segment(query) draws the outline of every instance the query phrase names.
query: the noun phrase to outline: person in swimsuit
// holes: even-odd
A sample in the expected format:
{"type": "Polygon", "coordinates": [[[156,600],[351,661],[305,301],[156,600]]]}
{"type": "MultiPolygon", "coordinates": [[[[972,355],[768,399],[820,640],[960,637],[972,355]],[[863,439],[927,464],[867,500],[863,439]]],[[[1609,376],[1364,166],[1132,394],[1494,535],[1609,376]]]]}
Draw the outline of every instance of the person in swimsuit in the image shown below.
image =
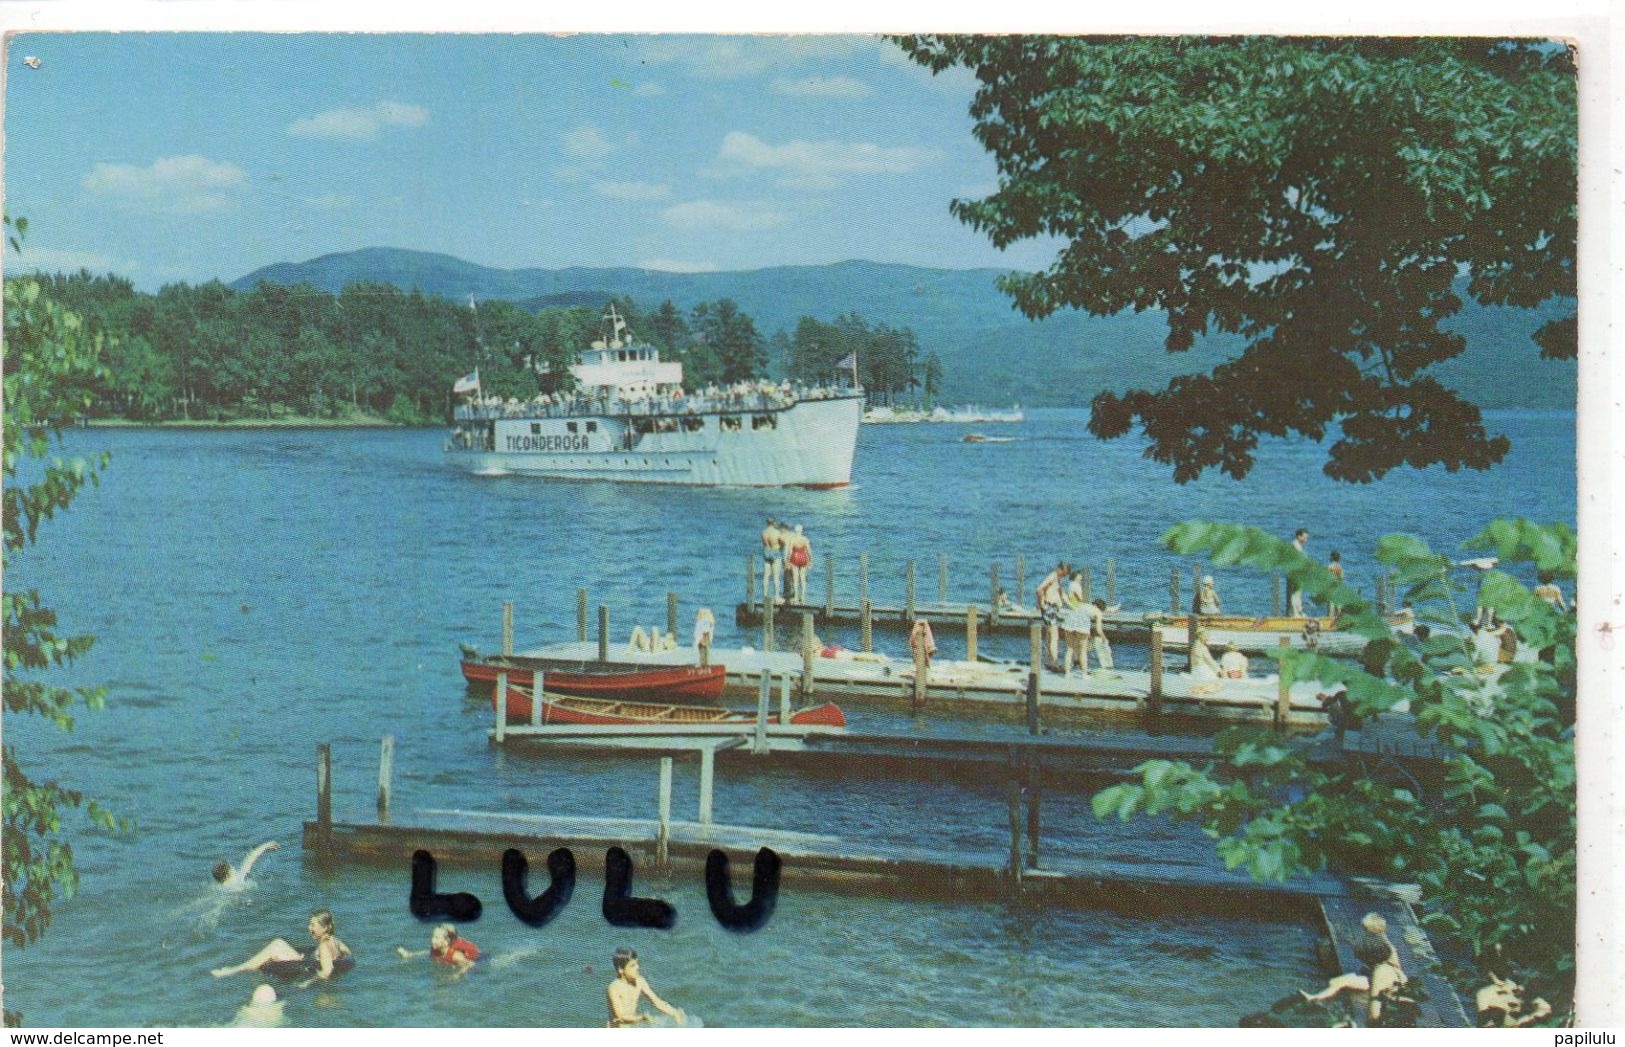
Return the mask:
{"type": "MultiPolygon", "coordinates": [[[[1303,602],[1303,593],[1289,576],[1287,580],[1288,612],[1291,617],[1304,617],[1303,602]]],[[[1300,528],[1295,532],[1292,545],[1301,554],[1306,554],[1306,549],[1309,533],[1306,529],[1300,528]]]]}
{"type": "Polygon", "coordinates": [[[1220,599],[1217,593],[1214,580],[1211,575],[1207,575],[1202,578],[1197,595],[1197,613],[1201,615],[1218,615],[1222,613],[1220,599]]]}
{"type": "Polygon", "coordinates": [[[1115,668],[1110,645],[1106,633],[1105,615],[1106,605],[1105,600],[1097,598],[1090,605],[1090,614],[1092,625],[1091,647],[1096,658],[1098,667],[1102,672],[1111,674],[1115,668]]]}
{"type": "Polygon", "coordinates": [[[1553,572],[1542,571],[1538,575],[1538,584],[1532,591],[1533,595],[1540,599],[1556,610],[1566,613],[1569,609],[1561,588],[1555,582],[1553,572]]]}
{"type": "Polygon", "coordinates": [[[1419,1009],[1414,998],[1407,994],[1408,978],[1402,970],[1397,951],[1388,937],[1386,920],[1378,913],[1368,913],[1361,921],[1361,934],[1353,949],[1356,958],[1367,967],[1367,973],[1345,973],[1332,978],[1324,989],[1316,994],[1300,991],[1306,1002],[1324,1002],[1345,991],[1366,994],[1368,1027],[1402,1027],[1414,1024],[1419,1009]]]}
{"type": "Polygon", "coordinates": [[[618,976],[607,988],[607,1000],[609,1015],[607,1027],[620,1028],[650,1021],[650,1017],[641,1011],[641,1001],[646,998],[654,1007],[680,1024],[687,1020],[684,1010],[672,1006],[658,996],[641,974],[636,950],[625,946],[616,949],[611,960],[618,976]]]}
{"type": "MultiPolygon", "coordinates": [[[[1345,581],[1345,573],[1340,552],[1335,550],[1331,552],[1329,561],[1326,566],[1328,571],[1336,578],[1339,585],[1345,581]]],[[[1341,612],[1341,606],[1333,603],[1328,603],[1327,610],[1327,615],[1335,620],[1341,612]]]]}
{"type": "Polygon", "coordinates": [[[791,575],[791,598],[797,605],[805,605],[807,601],[807,573],[812,561],[810,547],[810,541],[805,537],[803,525],[797,524],[787,541],[787,561],[791,575]]]}
{"type": "Polygon", "coordinates": [[[1048,667],[1052,671],[1059,671],[1060,651],[1060,622],[1064,612],[1063,586],[1071,573],[1069,564],[1063,561],[1039,583],[1035,591],[1035,601],[1044,624],[1048,667]]]}
{"type": "Polygon", "coordinates": [[[783,539],[777,521],[769,517],[760,535],[763,552],[762,597],[765,605],[768,601],[778,602],[781,590],[780,586],[781,572],[779,561],[783,547],[783,539]]]}
{"type": "Polygon", "coordinates": [[[1207,644],[1207,630],[1198,629],[1195,640],[1190,644],[1188,670],[1193,679],[1206,680],[1218,680],[1223,674],[1219,664],[1213,656],[1207,644]]]}
{"type": "Polygon", "coordinates": [[[304,978],[300,986],[307,986],[318,980],[325,981],[352,968],[355,960],[349,948],[335,936],[333,916],[329,910],[321,909],[312,913],[307,929],[316,945],[302,952],[283,939],[275,939],[248,960],[240,964],[214,969],[210,974],[218,978],[255,970],[266,976],[288,980],[304,978]]]}
{"type": "Polygon", "coordinates": [[[427,955],[436,963],[445,965],[454,969],[454,977],[463,977],[481,956],[478,946],[460,937],[455,924],[445,923],[436,926],[431,933],[430,948],[425,951],[411,951],[397,945],[397,953],[403,958],[409,959],[427,955]]]}
{"type": "Polygon", "coordinates": [[[1088,642],[1093,626],[1093,606],[1083,599],[1082,572],[1075,572],[1065,592],[1065,608],[1059,626],[1064,648],[1062,667],[1063,675],[1070,675],[1074,661],[1083,675],[1088,675],[1088,642]]]}
{"type": "Polygon", "coordinates": [[[1233,642],[1226,645],[1225,652],[1221,657],[1219,661],[1222,676],[1231,679],[1245,679],[1248,673],[1249,662],[1245,655],[1241,653],[1237,645],[1233,642]]]}
{"type": "Polygon", "coordinates": [[[249,875],[253,867],[262,855],[268,851],[280,849],[276,841],[268,841],[251,850],[244,858],[240,868],[235,868],[227,861],[223,860],[217,863],[211,871],[213,877],[223,890],[240,890],[247,886],[249,875]]]}
{"type": "Polygon", "coordinates": [[[710,651],[716,625],[714,613],[708,608],[701,608],[696,615],[694,630],[694,642],[698,656],[698,664],[702,669],[710,666],[710,651]]]}

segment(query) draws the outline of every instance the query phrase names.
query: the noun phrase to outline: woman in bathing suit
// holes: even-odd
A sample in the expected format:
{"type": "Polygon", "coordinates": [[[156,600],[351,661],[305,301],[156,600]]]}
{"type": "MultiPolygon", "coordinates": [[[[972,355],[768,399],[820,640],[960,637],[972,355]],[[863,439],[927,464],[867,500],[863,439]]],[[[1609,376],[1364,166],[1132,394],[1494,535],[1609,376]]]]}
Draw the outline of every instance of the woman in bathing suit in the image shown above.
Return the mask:
{"type": "Polygon", "coordinates": [[[334,922],[330,911],[322,909],[314,912],[308,924],[308,931],[315,944],[308,950],[298,951],[282,938],[275,939],[248,960],[240,964],[216,969],[211,972],[217,978],[253,970],[270,977],[292,980],[303,978],[302,986],[318,980],[327,980],[354,967],[354,957],[349,949],[334,933],[334,922]]]}

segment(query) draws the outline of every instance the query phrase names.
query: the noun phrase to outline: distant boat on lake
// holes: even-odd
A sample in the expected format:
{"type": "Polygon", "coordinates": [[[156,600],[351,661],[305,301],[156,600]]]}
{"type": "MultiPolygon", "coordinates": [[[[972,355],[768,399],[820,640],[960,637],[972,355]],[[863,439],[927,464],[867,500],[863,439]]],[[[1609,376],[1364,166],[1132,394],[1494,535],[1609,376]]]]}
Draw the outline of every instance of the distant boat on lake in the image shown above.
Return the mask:
{"type": "Polygon", "coordinates": [[[1024,411],[1018,404],[1007,410],[988,410],[974,406],[954,408],[936,407],[930,411],[885,406],[872,408],[865,412],[862,419],[865,424],[894,424],[931,422],[944,423],[1021,423],[1025,421],[1024,411]]]}
{"type": "Polygon", "coordinates": [[[570,370],[577,385],[573,393],[541,395],[525,401],[483,395],[477,370],[454,385],[453,393],[468,395],[454,410],[454,428],[445,447],[449,459],[469,471],[484,475],[520,474],[555,478],[697,485],[828,488],[848,486],[866,392],[857,385],[802,386],[757,382],[693,391],[684,390],[682,363],[661,361],[659,348],[637,342],[611,306],[604,336],[580,352],[570,370]]]}

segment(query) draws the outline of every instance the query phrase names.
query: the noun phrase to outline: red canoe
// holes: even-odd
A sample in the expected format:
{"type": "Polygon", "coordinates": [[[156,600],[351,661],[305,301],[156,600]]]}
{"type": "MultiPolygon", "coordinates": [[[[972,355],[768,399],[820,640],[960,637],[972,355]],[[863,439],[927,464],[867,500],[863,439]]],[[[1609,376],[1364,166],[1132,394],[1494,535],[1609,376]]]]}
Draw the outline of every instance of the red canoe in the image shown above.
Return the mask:
{"type": "MultiPolygon", "coordinates": [[[[755,711],[664,703],[611,700],[556,694],[548,691],[542,699],[542,724],[611,725],[738,725],[747,727],[755,723],[755,711]]],[[[833,702],[792,711],[788,723],[797,726],[845,727],[844,713],[833,702]]],[[[507,717],[509,722],[530,723],[533,695],[528,688],[510,684],[507,695],[507,717]]],[[[778,716],[773,712],[767,722],[778,724],[778,716]]],[[[492,702],[495,708],[496,695],[493,687],[492,702]]]]}
{"type": "MultiPolygon", "coordinates": [[[[674,698],[707,701],[720,700],[726,681],[726,668],[720,664],[707,667],[666,665],[643,667],[616,666],[602,671],[573,671],[542,668],[546,692],[631,701],[655,701],[674,698]]],[[[464,659],[460,665],[467,683],[494,686],[500,672],[507,671],[510,684],[528,688],[535,682],[532,666],[507,663],[494,659],[464,659]]]]}

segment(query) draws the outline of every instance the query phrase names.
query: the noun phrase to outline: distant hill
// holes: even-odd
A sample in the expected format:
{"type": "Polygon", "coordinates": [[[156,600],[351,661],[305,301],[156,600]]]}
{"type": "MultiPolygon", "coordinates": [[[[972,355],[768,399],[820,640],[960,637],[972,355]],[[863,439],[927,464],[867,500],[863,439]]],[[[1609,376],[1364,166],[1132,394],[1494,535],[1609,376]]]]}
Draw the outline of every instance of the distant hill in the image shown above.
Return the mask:
{"type": "MultiPolygon", "coordinates": [[[[1162,349],[1167,327],[1161,313],[1123,313],[1103,318],[1067,312],[1036,323],[1021,316],[994,283],[1001,269],[950,270],[855,260],[820,266],[787,266],[736,272],[676,273],[634,268],[493,269],[447,255],[391,248],[372,248],[261,268],[229,284],[244,291],[263,281],[284,284],[307,283],[334,294],[353,281],[381,282],[451,298],[508,299],[529,307],[594,305],[623,294],[652,308],[668,298],[685,310],[702,301],[731,298],[756,320],[764,335],[791,328],[804,315],[827,321],[851,311],[872,322],[913,328],[924,351],[939,353],[945,368],[944,398],[952,402],[1058,406],[1086,404],[1099,389],[1156,388],[1177,374],[1205,370],[1240,348],[1239,340],[1224,335],[1203,339],[1189,353],[1169,354],[1162,349]]],[[[1563,306],[1534,311],[1478,306],[1470,301],[1451,325],[1468,337],[1468,352],[1438,369],[1440,377],[1485,407],[1574,408],[1576,365],[1539,360],[1530,333],[1563,306]]]]}

